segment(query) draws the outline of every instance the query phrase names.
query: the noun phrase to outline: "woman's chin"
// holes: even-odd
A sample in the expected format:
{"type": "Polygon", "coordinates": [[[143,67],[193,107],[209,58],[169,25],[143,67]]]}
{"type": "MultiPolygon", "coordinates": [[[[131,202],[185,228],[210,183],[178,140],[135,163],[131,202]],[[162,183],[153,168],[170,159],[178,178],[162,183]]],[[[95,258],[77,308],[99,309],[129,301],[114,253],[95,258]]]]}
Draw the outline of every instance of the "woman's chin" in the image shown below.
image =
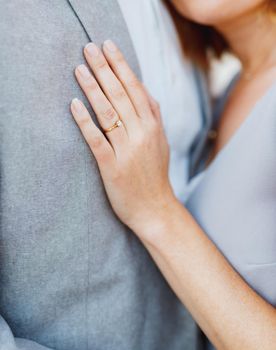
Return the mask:
{"type": "Polygon", "coordinates": [[[229,0],[184,0],[174,0],[172,1],[179,13],[181,13],[185,17],[193,21],[204,25],[217,26],[234,21],[238,18],[252,12],[259,11],[263,6],[265,2],[264,0],[241,0],[237,1],[229,0]]]}
{"type": "Polygon", "coordinates": [[[215,10],[210,6],[208,6],[204,5],[200,6],[196,4],[184,6],[180,3],[177,0],[175,3],[177,11],[186,18],[194,22],[204,25],[209,25],[214,26],[218,23],[219,23],[228,19],[229,15],[227,16],[224,9],[223,13],[216,8],[215,10]]]}

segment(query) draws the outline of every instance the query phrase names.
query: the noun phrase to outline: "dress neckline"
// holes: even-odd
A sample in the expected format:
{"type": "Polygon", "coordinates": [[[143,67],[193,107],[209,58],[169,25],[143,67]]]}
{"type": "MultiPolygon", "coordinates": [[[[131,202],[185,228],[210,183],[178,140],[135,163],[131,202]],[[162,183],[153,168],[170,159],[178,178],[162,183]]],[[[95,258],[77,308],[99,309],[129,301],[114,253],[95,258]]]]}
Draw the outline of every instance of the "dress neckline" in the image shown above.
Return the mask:
{"type": "MultiPolygon", "coordinates": [[[[214,159],[210,162],[208,164],[203,170],[202,172],[206,173],[208,169],[212,167],[217,163],[218,159],[220,159],[226,151],[232,144],[239,135],[240,135],[250,122],[250,121],[253,117],[255,113],[254,113],[256,109],[258,106],[263,104],[263,103],[276,87],[276,81],[271,84],[270,86],[258,100],[256,101],[245,119],[238,128],[234,134],[230,139],[217,154],[214,159]]],[[[222,112],[223,106],[225,106],[225,104],[235,85],[231,83],[231,89],[227,89],[225,96],[224,102],[221,106],[220,113],[222,112]]],[[[234,79],[235,83],[237,81],[237,77],[235,77],[234,79]]]]}

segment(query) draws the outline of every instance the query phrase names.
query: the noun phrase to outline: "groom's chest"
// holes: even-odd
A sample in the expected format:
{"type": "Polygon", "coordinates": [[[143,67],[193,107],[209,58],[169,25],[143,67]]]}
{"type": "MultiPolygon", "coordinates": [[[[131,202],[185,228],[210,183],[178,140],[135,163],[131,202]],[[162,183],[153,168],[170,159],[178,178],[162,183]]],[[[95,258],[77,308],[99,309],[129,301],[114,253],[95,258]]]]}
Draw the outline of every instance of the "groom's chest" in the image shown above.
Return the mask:
{"type": "MultiPolygon", "coordinates": [[[[70,102],[75,97],[86,100],[74,77],[74,68],[83,61],[83,47],[91,40],[95,40],[99,45],[105,38],[120,39],[120,43],[133,68],[139,73],[133,48],[116,1],[112,8],[113,1],[72,1],[72,5],[67,1],[30,1],[23,3],[15,0],[4,4],[2,8],[5,20],[1,25],[1,53],[0,80],[5,83],[0,86],[0,103],[1,117],[0,122],[1,180],[4,184],[5,191],[1,191],[1,203],[5,219],[3,223],[5,237],[11,243],[13,235],[17,242],[20,228],[20,236],[26,243],[31,241],[40,242],[31,235],[45,236],[50,242],[57,223],[52,218],[63,215],[65,205],[73,214],[74,203],[78,203],[77,208],[80,217],[84,215],[87,192],[94,198],[104,198],[102,186],[96,163],[79,130],[72,117],[70,110],[70,102]],[[91,185],[88,190],[87,177],[91,185]],[[35,223],[32,229],[30,223],[35,223]]],[[[97,203],[96,200],[90,202],[90,214],[96,217],[97,203]]],[[[78,231],[71,233],[75,235],[84,230],[85,220],[82,220],[78,231]]]]}
{"type": "MultiPolygon", "coordinates": [[[[29,1],[22,5],[20,1],[13,1],[4,5],[3,11],[6,22],[2,23],[2,35],[3,39],[1,57],[1,81],[6,82],[1,91],[1,111],[9,118],[2,118],[1,123],[6,135],[15,133],[19,141],[27,146],[28,140],[32,140],[30,148],[43,144],[50,148],[60,146],[61,141],[65,144],[73,141],[80,141],[80,134],[72,120],[68,105],[73,97],[85,98],[74,77],[74,70],[77,65],[84,62],[83,47],[90,41],[94,41],[100,45],[105,39],[110,38],[118,41],[133,69],[139,74],[139,69],[134,50],[123,17],[116,0],[112,1],[101,0],[79,1],[75,0],[65,1],[29,1]],[[13,129],[18,124],[20,128],[13,129]]],[[[6,142],[11,138],[7,137],[6,142]]]]}

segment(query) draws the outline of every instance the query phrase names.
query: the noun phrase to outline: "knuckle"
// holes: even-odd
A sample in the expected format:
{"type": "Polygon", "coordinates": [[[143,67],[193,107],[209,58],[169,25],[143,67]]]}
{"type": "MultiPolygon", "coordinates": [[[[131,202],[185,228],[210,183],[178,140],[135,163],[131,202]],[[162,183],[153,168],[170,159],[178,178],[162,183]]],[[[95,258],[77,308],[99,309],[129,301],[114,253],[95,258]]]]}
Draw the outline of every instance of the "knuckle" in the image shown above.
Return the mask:
{"type": "Polygon", "coordinates": [[[135,137],[134,148],[136,150],[138,150],[146,144],[147,139],[145,135],[143,134],[139,135],[137,135],[136,139],[135,137]]]}
{"type": "Polygon", "coordinates": [[[119,51],[117,51],[115,57],[115,61],[116,59],[117,64],[121,64],[123,63],[124,65],[125,61],[123,54],[119,51]]]}
{"type": "Polygon", "coordinates": [[[103,142],[103,138],[101,136],[97,135],[98,136],[91,137],[90,144],[92,148],[99,148],[101,146],[103,142]]]}
{"type": "Polygon", "coordinates": [[[139,81],[137,77],[133,76],[127,83],[127,85],[131,88],[136,89],[140,89],[141,87],[140,81],[139,81]]]}
{"type": "Polygon", "coordinates": [[[91,77],[92,78],[88,79],[86,84],[88,89],[92,90],[94,91],[98,89],[98,85],[95,79],[91,77]]]}
{"type": "Polygon", "coordinates": [[[115,110],[111,107],[109,108],[108,108],[101,113],[100,117],[104,119],[112,120],[116,118],[116,114],[115,110]]]}
{"type": "Polygon", "coordinates": [[[120,87],[113,87],[115,88],[111,89],[110,93],[113,98],[119,100],[125,97],[125,95],[126,95],[124,90],[120,87]]]}
{"type": "Polygon", "coordinates": [[[101,59],[99,60],[97,60],[99,61],[95,63],[95,68],[98,70],[106,69],[107,65],[107,62],[105,60],[101,59]]]}
{"type": "Polygon", "coordinates": [[[110,154],[107,152],[106,152],[102,151],[104,152],[99,152],[98,156],[97,157],[98,161],[102,162],[100,163],[105,163],[110,161],[110,154]]]}
{"type": "Polygon", "coordinates": [[[88,116],[81,115],[79,116],[77,121],[80,128],[83,129],[89,124],[90,120],[88,117],[88,116]]]}

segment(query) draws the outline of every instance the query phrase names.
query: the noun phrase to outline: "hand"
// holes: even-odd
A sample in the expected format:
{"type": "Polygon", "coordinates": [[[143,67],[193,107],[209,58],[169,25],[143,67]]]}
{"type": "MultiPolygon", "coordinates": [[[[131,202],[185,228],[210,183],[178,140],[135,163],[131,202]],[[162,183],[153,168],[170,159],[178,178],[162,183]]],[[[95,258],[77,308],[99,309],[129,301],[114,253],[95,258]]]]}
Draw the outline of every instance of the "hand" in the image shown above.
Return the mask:
{"type": "Polygon", "coordinates": [[[115,212],[123,222],[136,232],[149,228],[164,215],[166,209],[175,198],[168,177],[168,168],[169,156],[168,145],[163,130],[158,105],[147,93],[144,87],[129,67],[122,54],[112,41],[107,40],[103,46],[103,52],[93,43],[88,44],[83,51],[89,66],[94,73],[95,79],[85,65],[78,66],[75,72],[77,80],[87,97],[97,116],[100,125],[104,133],[96,126],[82,102],[76,99],[72,100],[71,109],[73,116],[96,159],[105,187],[108,197],[115,212]],[[108,131],[119,119],[123,122],[120,126],[108,131]]]}

